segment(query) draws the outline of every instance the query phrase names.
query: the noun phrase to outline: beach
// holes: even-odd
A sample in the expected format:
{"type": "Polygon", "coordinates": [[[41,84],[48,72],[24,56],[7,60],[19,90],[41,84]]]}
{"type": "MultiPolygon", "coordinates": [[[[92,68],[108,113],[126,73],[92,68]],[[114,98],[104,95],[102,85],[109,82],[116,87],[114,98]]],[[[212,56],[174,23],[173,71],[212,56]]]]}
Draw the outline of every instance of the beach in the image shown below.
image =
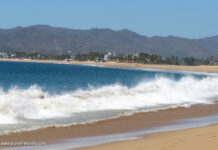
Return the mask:
{"type": "Polygon", "coordinates": [[[109,62],[103,63],[105,62],[84,61],[77,61],[53,60],[41,60],[23,59],[8,59],[2,58],[0,61],[10,61],[25,62],[29,62],[44,63],[48,63],[67,64],[73,64],[84,65],[99,66],[118,67],[133,68],[152,69],[159,69],[175,71],[185,71],[204,72],[208,72],[217,73],[218,71],[218,66],[216,65],[212,65],[208,66],[204,65],[196,66],[185,66],[175,65],[157,64],[147,64],[129,63],[123,63],[113,62],[109,62]]]}
{"type": "Polygon", "coordinates": [[[150,134],[151,135],[145,135],[142,139],[117,142],[96,146],[86,148],[82,148],[79,150],[133,150],[204,150],[208,149],[209,150],[217,150],[218,146],[218,126],[217,124],[215,125],[208,126],[206,127],[189,129],[176,131],[167,132],[150,134]]]}
{"type": "MultiPolygon", "coordinates": [[[[129,115],[124,115],[117,118],[106,119],[82,124],[61,126],[52,126],[29,131],[23,131],[1,135],[0,136],[0,142],[43,142],[47,144],[57,143],[63,140],[77,138],[89,137],[133,132],[143,130],[148,130],[155,127],[166,126],[176,124],[177,120],[210,116],[217,115],[218,113],[218,106],[217,102],[210,104],[199,104],[188,107],[167,108],[162,110],[157,110],[146,112],[139,112],[129,115]]],[[[116,149],[120,150],[125,149],[137,150],[138,149],[159,150],[170,149],[174,150],[191,149],[217,149],[218,145],[217,139],[218,135],[217,133],[218,125],[210,125],[212,126],[176,131],[169,131],[161,133],[156,133],[144,135],[142,139],[109,143],[98,146],[83,148],[81,149],[99,149],[103,150],[112,149],[116,149]]],[[[10,61],[29,62],[46,63],[69,64],[73,64],[97,66],[119,67],[132,68],[157,69],[180,71],[209,72],[218,73],[218,66],[185,66],[163,65],[131,64],[133,63],[118,63],[110,62],[106,63],[86,62],[82,62],[72,61],[68,62],[64,61],[31,60],[1,59],[1,61],[10,61]]]]}
{"type": "MultiPolygon", "coordinates": [[[[20,132],[3,135],[0,135],[0,142],[34,142],[38,143],[42,142],[48,144],[59,142],[60,140],[76,138],[90,137],[94,136],[107,135],[121,133],[131,132],[138,131],[160,126],[166,126],[176,124],[175,120],[181,119],[185,119],[192,118],[209,116],[218,114],[218,104],[214,104],[210,105],[200,105],[194,106],[190,108],[184,108],[170,109],[153,112],[136,113],[136,114],[129,116],[125,116],[118,118],[102,121],[79,125],[73,125],[65,127],[50,127],[37,130],[20,132]]],[[[161,140],[161,135],[159,138],[159,133],[157,133],[146,136],[146,138],[134,141],[128,142],[130,141],[125,142],[117,142],[100,146],[99,149],[107,149],[107,145],[109,149],[120,144],[122,150],[123,143],[124,143],[123,149],[131,143],[137,142],[136,143],[138,146],[138,142],[143,144],[145,140],[149,139],[151,141],[156,142],[156,136],[160,141],[164,139],[169,138],[164,136],[167,135],[171,136],[172,132],[173,134],[175,133],[170,131],[165,133],[160,133],[163,137],[161,140]]],[[[209,132],[207,133],[214,137],[215,130],[217,129],[217,126],[212,126],[213,133],[209,132]]],[[[187,133],[187,130],[182,131],[175,131],[176,135],[181,136],[183,132],[187,133]]],[[[196,130],[204,131],[204,128],[200,128],[196,130]]],[[[94,149],[99,147],[90,147],[90,149],[94,149]]],[[[188,130],[194,130],[196,133],[195,129],[188,129],[188,130]]],[[[170,138],[169,139],[169,143],[171,143],[170,138]]],[[[136,145],[136,148],[131,148],[138,149],[136,145]]]]}

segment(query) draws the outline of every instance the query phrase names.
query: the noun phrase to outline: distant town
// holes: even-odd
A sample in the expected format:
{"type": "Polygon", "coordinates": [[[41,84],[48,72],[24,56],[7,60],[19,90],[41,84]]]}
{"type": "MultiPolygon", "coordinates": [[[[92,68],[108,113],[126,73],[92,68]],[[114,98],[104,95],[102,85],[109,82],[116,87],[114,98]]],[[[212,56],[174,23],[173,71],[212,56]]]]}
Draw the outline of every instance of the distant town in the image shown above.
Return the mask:
{"type": "Polygon", "coordinates": [[[110,62],[118,62],[131,63],[152,64],[159,64],[180,65],[215,65],[218,63],[218,59],[216,57],[212,57],[204,59],[202,58],[186,57],[180,58],[176,56],[167,57],[163,57],[159,55],[153,54],[142,53],[132,54],[117,54],[114,52],[101,53],[99,52],[92,52],[84,54],[73,54],[69,53],[61,54],[49,54],[51,55],[45,54],[34,53],[16,52],[10,53],[4,52],[0,52],[0,60],[1,58],[16,59],[20,59],[41,60],[55,60],[76,61],[86,61],[105,62],[103,63],[110,62]]]}

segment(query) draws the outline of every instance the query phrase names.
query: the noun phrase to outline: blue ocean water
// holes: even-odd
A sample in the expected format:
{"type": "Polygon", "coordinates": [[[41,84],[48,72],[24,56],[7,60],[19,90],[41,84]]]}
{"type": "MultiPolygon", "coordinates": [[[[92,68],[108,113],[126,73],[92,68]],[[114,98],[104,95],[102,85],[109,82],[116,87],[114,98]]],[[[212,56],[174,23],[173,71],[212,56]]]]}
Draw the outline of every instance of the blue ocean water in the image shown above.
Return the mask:
{"type": "MultiPolygon", "coordinates": [[[[0,86],[6,91],[12,87],[17,87],[22,89],[26,89],[33,85],[37,85],[45,91],[56,93],[71,91],[79,89],[86,89],[90,87],[90,86],[99,87],[107,85],[118,84],[124,85],[128,87],[132,87],[145,80],[149,80],[153,79],[158,76],[168,77],[174,80],[178,80],[185,76],[188,76],[188,74],[183,74],[174,72],[152,71],[148,71],[136,69],[111,68],[103,67],[87,66],[77,65],[41,63],[36,63],[14,62],[0,62],[0,86]]],[[[205,77],[205,75],[193,75],[197,78],[201,78],[205,77]]]]}
{"type": "Polygon", "coordinates": [[[218,76],[213,74],[205,73],[178,72],[174,71],[137,69],[119,68],[74,65],[68,64],[36,63],[14,62],[0,62],[0,134],[13,131],[36,129],[54,125],[59,126],[83,123],[131,114],[140,111],[152,111],[162,109],[181,107],[188,107],[195,104],[206,104],[211,103],[218,98],[218,76]]]}

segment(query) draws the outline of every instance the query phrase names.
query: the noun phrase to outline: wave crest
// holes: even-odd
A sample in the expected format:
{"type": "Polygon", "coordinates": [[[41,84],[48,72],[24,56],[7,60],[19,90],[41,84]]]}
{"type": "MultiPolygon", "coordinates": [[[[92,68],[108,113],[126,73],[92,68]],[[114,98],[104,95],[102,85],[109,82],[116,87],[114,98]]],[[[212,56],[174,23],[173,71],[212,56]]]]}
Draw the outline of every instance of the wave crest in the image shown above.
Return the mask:
{"type": "Polygon", "coordinates": [[[92,87],[88,90],[79,90],[66,93],[52,95],[43,91],[39,86],[34,85],[26,89],[20,89],[15,87],[6,92],[1,89],[0,92],[0,124],[14,124],[29,119],[40,119],[68,117],[72,117],[77,113],[81,113],[97,111],[127,110],[145,110],[153,108],[161,108],[164,106],[176,107],[182,105],[189,106],[193,104],[204,103],[211,103],[218,95],[218,77],[207,77],[200,79],[195,78],[190,76],[191,77],[184,77],[178,81],[173,80],[165,77],[160,77],[151,81],[145,81],[131,88],[118,84],[96,88],[92,87]]]}

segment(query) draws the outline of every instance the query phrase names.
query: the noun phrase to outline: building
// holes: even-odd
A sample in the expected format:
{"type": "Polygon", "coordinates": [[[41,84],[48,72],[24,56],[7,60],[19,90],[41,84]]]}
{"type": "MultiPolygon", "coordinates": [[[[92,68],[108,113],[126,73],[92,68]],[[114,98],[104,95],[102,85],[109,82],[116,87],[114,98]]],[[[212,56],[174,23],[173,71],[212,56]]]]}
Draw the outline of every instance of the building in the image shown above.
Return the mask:
{"type": "Polygon", "coordinates": [[[137,53],[138,54],[133,54],[132,57],[135,58],[139,58],[139,54],[137,53]]]}
{"type": "Polygon", "coordinates": [[[8,58],[8,54],[4,52],[1,52],[0,54],[0,58],[8,58]]]}
{"type": "Polygon", "coordinates": [[[113,55],[111,54],[113,53],[109,52],[108,53],[104,55],[104,62],[108,62],[110,57],[113,55]]]}

